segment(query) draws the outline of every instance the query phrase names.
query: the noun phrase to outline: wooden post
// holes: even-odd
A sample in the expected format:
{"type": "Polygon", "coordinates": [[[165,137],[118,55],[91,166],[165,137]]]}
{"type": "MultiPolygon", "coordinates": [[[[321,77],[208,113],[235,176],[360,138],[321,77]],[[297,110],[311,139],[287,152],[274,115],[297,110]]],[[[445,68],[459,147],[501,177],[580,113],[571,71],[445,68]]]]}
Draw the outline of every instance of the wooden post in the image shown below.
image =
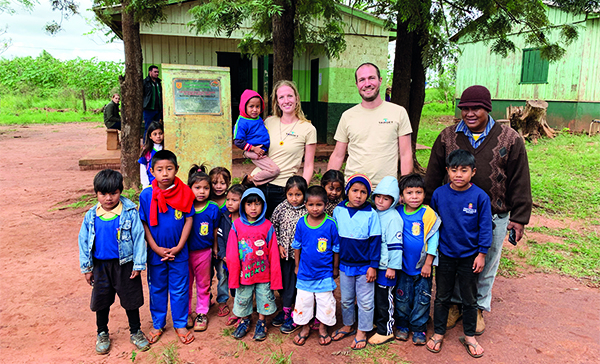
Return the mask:
{"type": "Polygon", "coordinates": [[[81,93],[83,105],[83,112],[86,113],[87,111],[85,96],[84,90],[81,90],[81,93]]]}

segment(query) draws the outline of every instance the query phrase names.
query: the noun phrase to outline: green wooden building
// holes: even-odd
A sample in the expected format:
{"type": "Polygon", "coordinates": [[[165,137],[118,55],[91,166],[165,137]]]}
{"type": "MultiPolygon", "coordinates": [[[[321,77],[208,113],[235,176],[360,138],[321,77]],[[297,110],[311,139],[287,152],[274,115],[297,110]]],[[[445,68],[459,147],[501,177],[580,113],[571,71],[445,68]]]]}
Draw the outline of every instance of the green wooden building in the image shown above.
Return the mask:
{"type": "MultiPolygon", "coordinates": [[[[328,59],[325,54],[315,54],[309,45],[304,54],[294,59],[293,79],[298,86],[304,112],[317,129],[319,142],[335,143],[333,137],[342,112],[361,101],[354,80],[354,72],[357,66],[364,62],[371,62],[378,65],[383,72],[383,78],[387,67],[389,31],[384,28],[384,21],[369,14],[339,4],[343,20],[347,48],[338,59],[328,59]]],[[[142,25],[140,29],[144,68],[154,64],[160,68],[161,63],[230,67],[232,92],[231,103],[233,120],[237,119],[239,98],[244,89],[250,88],[264,95],[266,85],[270,96],[272,88],[272,54],[268,57],[247,57],[240,54],[238,45],[243,36],[250,31],[248,24],[232,34],[230,38],[208,34],[198,34],[186,24],[193,19],[188,11],[200,3],[199,1],[178,1],[166,6],[166,20],[151,26],[142,25]]],[[[122,39],[120,7],[111,8],[112,18],[105,23],[122,39]]],[[[384,85],[381,90],[382,96],[385,91],[384,85]]]]}
{"type": "MultiPolygon", "coordinates": [[[[517,45],[517,50],[506,58],[490,52],[488,45],[483,42],[473,42],[459,33],[452,39],[458,42],[462,52],[458,61],[455,97],[458,101],[462,92],[469,86],[478,84],[486,86],[491,92],[493,108],[491,115],[497,119],[505,119],[507,106],[524,106],[527,99],[540,99],[548,102],[547,119],[550,126],[559,129],[568,127],[572,130],[584,130],[588,128],[591,120],[600,118],[600,14],[575,15],[564,12],[549,5],[547,11],[550,22],[556,26],[564,24],[573,24],[578,28],[579,38],[566,47],[566,53],[562,59],[551,63],[541,58],[539,49],[528,48],[523,38],[515,35],[509,37],[517,45]]],[[[553,41],[559,36],[557,29],[550,33],[553,41]]],[[[457,116],[461,115],[458,108],[457,116]]]]}

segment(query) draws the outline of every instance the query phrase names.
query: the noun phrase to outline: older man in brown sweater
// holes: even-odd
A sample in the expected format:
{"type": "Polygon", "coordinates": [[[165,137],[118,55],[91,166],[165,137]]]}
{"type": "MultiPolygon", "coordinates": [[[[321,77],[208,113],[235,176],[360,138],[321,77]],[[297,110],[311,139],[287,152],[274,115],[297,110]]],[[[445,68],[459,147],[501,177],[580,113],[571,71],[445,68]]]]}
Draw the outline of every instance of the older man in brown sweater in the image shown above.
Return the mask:
{"type": "MultiPolygon", "coordinates": [[[[490,196],[494,225],[492,245],[486,256],[485,266],[478,278],[478,316],[476,334],[482,334],[485,329],[482,311],[491,311],[491,292],[501,255],[502,246],[507,230],[515,229],[517,242],[523,237],[524,226],[529,222],[532,205],[530,178],[527,154],[523,140],[517,132],[508,126],[500,125],[489,114],[492,109],[490,91],[485,87],[476,85],[468,88],[463,92],[458,106],[461,110],[462,119],[458,124],[445,128],[437,138],[432,149],[425,179],[426,191],[425,203],[429,203],[434,190],[447,181],[445,159],[453,151],[459,149],[467,150],[476,157],[476,173],[471,182],[485,191],[490,196]]],[[[452,328],[461,316],[457,306],[451,308],[447,325],[452,328]]],[[[460,302],[456,291],[452,302],[460,302]]]]}

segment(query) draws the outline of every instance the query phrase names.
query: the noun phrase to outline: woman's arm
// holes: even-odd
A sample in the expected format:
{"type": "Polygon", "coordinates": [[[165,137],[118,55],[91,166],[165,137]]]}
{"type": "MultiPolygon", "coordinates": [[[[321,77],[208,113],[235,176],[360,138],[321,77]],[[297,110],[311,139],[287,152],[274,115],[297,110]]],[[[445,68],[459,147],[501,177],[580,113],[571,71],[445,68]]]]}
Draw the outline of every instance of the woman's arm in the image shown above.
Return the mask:
{"type": "Polygon", "coordinates": [[[304,163],[303,176],[307,183],[310,184],[314,171],[314,160],[316,149],[316,144],[307,144],[305,147],[304,159],[304,163]]]}

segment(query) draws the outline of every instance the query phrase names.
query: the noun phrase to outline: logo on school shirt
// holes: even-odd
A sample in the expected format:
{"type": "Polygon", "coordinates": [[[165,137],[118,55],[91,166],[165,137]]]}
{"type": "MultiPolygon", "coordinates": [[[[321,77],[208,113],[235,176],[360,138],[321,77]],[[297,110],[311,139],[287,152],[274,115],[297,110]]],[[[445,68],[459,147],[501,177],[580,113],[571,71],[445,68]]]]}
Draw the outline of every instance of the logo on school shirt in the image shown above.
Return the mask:
{"type": "Polygon", "coordinates": [[[397,238],[395,239],[402,240],[402,231],[398,231],[395,236],[397,238]]]}
{"type": "Polygon", "coordinates": [[[265,241],[263,240],[256,240],[254,243],[255,246],[257,247],[261,247],[265,245],[265,241]]]}
{"type": "Polygon", "coordinates": [[[463,207],[463,211],[468,214],[476,214],[477,212],[477,210],[475,209],[473,209],[473,204],[469,202],[468,207],[463,207]]]}
{"type": "Polygon", "coordinates": [[[258,256],[260,256],[264,255],[264,251],[263,250],[259,250],[254,253],[258,256]]]}
{"type": "Polygon", "coordinates": [[[174,216],[175,220],[181,220],[183,217],[183,215],[182,211],[176,210],[174,212],[174,216]]]}
{"type": "Polygon", "coordinates": [[[200,228],[200,232],[199,232],[201,236],[205,236],[208,235],[209,225],[209,223],[207,222],[202,222],[200,228]]]}
{"type": "Polygon", "coordinates": [[[416,222],[413,222],[412,227],[412,232],[413,236],[419,236],[421,233],[421,227],[420,223],[416,222]]]}
{"type": "Polygon", "coordinates": [[[322,237],[318,239],[318,241],[317,250],[322,253],[326,252],[328,239],[322,237]]]}
{"type": "Polygon", "coordinates": [[[389,120],[386,118],[385,118],[381,121],[379,121],[379,124],[391,124],[394,122],[390,120],[389,120]]]}

